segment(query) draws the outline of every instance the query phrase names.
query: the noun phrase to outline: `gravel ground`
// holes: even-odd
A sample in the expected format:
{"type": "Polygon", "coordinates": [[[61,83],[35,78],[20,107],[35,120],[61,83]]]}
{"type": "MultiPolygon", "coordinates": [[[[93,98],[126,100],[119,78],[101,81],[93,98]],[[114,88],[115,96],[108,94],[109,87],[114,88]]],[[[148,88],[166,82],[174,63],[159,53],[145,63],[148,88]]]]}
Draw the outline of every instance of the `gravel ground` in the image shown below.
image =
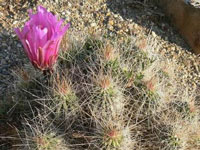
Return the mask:
{"type": "Polygon", "coordinates": [[[184,41],[177,33],[167,22],[165,15],[155,6],[145,1],[129,0],[122,1],[120,0],[67,0],[37,0],[0,0],[0,23],[0,95],[7,90],[12,83],[13,80],[12,71],[28,62],[28,61],[23,52],[23,47],[13,31],[13,27],[21,27],[28,18],[27,10],[31,8],[35,9],[37,5],[42,5],[50,10],[55,14],[57,14],[67,22],[71,22],[71,28],[69,32],[74,31],[86,32],[99,35],[103,34],[118,35],[123,40],[130,35],[135,35],[138,39],[138,43],[135,44],[142,50],[148,38],[154,39],[159,46],[157,53],[169,59],[169,61],[174,61],[180,65],[180,71],[182,75],[180,78],[183,78],[183,83],[188,85],[192,88],[195,88],[200,82],[200,59],[190,52],[190,48],[186,45],[184,41]]]}

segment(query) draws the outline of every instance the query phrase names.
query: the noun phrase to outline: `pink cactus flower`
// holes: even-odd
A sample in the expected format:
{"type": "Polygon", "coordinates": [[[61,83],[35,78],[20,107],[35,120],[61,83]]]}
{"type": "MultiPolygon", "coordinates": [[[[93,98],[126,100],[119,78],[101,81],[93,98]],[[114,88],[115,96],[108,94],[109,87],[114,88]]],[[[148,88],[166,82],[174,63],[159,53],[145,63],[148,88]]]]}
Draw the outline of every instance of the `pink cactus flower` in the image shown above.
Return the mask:
{"type": "Polygon", "coordinates": [[[52,70],[53,67],[56,62],[58,56],[59,48],[63,35],[65,34],[68,29],[70,25],[69,23],[63,27],[62,26],[63,20],[58,21],[56,16],[49,12],[44,8],[42,6],[38,6],[37,9],[37,13],[35,14],[32,13],[32,10],[29,11],[30,20],[26,22],[24,27],[23,28],[21,32],[19,28],[14,29],[16,30],[15,31],[22,43],[26,54],[33,65],[35,67],[38,69],[45,71],[46,70],[52,70]]]}

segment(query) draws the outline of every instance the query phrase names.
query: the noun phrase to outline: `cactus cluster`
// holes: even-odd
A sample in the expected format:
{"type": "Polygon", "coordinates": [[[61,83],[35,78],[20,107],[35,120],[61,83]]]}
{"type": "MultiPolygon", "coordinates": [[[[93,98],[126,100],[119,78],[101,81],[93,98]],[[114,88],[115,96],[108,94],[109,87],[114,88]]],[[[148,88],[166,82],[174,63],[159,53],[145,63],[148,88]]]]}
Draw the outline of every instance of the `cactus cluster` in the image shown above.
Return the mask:
{"type": "MultiPolygon", "coordinates": [[[[175,62],[169,61],[158,55],[151,55],[154,48],[150,40],[146,41],[150,45],[146,51],[141,51],[136,45],[137,40],[134,36],[128,37],[122,41],[118,38],[105,36],[99,37],[78,33],[71,31],[65,40],[62,41],[61,46],[63,50],[58,58],[57,69],[49,76],[45,76],[32,68],[31,66],[15,71],[13,75],[16,79],[14,88],[14,92],[6,94],[12,95],[12,100],[17,103],[13,106],[3,105],[8,107],[11,119],[22,103],[25,109],[20,111],[16,119],[20,124],[16,126],[19,137],[19,143],[15,145],[17,149],[44,150],[69,150],[88,149],[117,150],[172,149],[198,149],[200,136],[199,132],[199,126],[198,105],[195,100],[196,96],[195,90],[188,92],[186,88],[181,87],[180,72],[176,69],[179,67],[175,62]],[[64,50],[67,41],[68,50],[64,50]]],[[[9,99],[9,95],[3,99],[9,99]]],[[[0,110],[0,115],[4,114],[0,110]]]]}

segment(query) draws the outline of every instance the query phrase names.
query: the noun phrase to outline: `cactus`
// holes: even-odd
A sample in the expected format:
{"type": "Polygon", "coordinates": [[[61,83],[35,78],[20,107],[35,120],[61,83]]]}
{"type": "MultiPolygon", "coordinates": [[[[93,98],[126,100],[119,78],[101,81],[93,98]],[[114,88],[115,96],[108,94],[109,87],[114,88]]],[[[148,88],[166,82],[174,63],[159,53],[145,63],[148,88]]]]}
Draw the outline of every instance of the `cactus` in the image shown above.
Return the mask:
{"type": "MultiPolygon", "coordinates": [[[[96,37],[75,32],[73,31],[68,37],[67,41],[68,50],[62,52],[58,58],[58,64],[57,68],[48,79],[39,74],[35,70],[36,76],[32,73],[23,71],[19,71],[21,75],[17,80],[15,88],[15,101],[18,95],[27,102],[29,107],[29,113],[21,114],[24,119],[21,119],[22,125],[19,129],[24,149],[42,149],[47,150],[59,149],[57,150],[84,149],[126,150],[159,149],[186,149],[191,148],[194,143],[194,148],[198,148],[199,137],[199,133],[195,133],[191,140],[188,133],[194,133],[193,126],[198,132],[198,107],[195,100],[196,94],[194,89],[189,95],[186,89],[182,87],[180,76],[180,72],[177,70],[180,66],[174,62],[169,61],[162,56],[154,55],[154,47],[149,39],[146,51],[142,51],[135,46],[137,40],[134,36],[130,37],[123,41],[112,37],[96,37]],[[187,125],[189,129],[185,130],[183,123],[187,125]],[[33,105],[31,100],[37,103],[37,105],[33,105]],[[184,132],[184,137],[180,136],[184,132]],[[194,120],[195,125],[191,124],[194,120]],[[32,121],[26,121],[27,118],[32,121]]],[[[66,42],[63,41],[62,49],[66,42]]]]}

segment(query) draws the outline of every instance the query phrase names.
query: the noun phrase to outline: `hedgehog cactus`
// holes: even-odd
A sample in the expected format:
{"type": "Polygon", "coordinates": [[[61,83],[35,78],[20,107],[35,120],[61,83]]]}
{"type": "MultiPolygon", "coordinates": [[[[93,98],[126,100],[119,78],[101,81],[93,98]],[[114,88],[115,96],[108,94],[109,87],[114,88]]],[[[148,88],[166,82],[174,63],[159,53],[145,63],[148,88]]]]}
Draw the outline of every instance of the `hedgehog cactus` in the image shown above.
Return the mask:
{"type": "MultiPolygon", "coordinates": [[[[186,88],[183,88],[179,82],[182,74],[176,74],[177,67],[175,63],[167,63],[164,57],[156,57],[156,61],[146,53],[136,49],[134,40],[121,41],[113,41],[105,36],[100,39],[94,37],[86,36],[85,33],[77,32],[72,32],[67,42],[70,42],[69,50],[62,53],[59,58],[58,68],[51,77],[50,84],[37,84],[45,86],[42,90],[34,89],[25,85],[21,88],[27,88],[20,91],[26,91],[29,95],[22,95],[25,100],[30,99],[30,95],[34,97],[27,103],[32,103],[33,99],[37,97],[36,101],[38,105],[36,111],[42,110],[40,115],[44,120],[35,122],[29,126],[31,129],[27,143],[32,144],[39,149],[71,149],[86,149],[90,150],[99,149],[112,150],[171,149],[178,149],[180,146],[183,150],[188,149],[199,149],[200,130],[199,121],[199,107],[196,103],[195,94],[188,94],[186,88]],[[31,135],[34,139],[33,143],[29,140],[31,135]],[[36,92],[31,95],[27,91],[36,92]]],[[[62,21],[54,29],[59,29],[59,33],[50,28],[50,32],[56,33],[47,42],[47,46],[43,42],[39,43],[44,45],[39,48],[37,42],[30,48],[26,47],[33,38],[30,38],[32,31],[26,29],[37,29],[47,37],[50,33],[46,33],[49,28],[48,24],[43,28],[32,26],[32,21],[24,27],[22,33],[27,33],[24,35],[17,31],[32,62],[36,67],[42,70],[50,69],[53,65],[50,56],[54,57],[53,50],[45,49],[52,40],[60,40],[68,27],[60,28],[62,21]],[[42,57],[44,53],[49,55],[42,57]],[[48,54],[49,50],[53,53],[48,54]]],[[[32,20],[38,15],[43,16],[47,13],[45,9],[39,7],[36,15],[31,15],[32,20]]],[[[26,75],[22,72],[22,77],[26,80],[26,75]]],[[[39,117],[34,114],[29,116],[39,117]]],[[[28,77],[34,75],[30,74],[28,77]]]]}

